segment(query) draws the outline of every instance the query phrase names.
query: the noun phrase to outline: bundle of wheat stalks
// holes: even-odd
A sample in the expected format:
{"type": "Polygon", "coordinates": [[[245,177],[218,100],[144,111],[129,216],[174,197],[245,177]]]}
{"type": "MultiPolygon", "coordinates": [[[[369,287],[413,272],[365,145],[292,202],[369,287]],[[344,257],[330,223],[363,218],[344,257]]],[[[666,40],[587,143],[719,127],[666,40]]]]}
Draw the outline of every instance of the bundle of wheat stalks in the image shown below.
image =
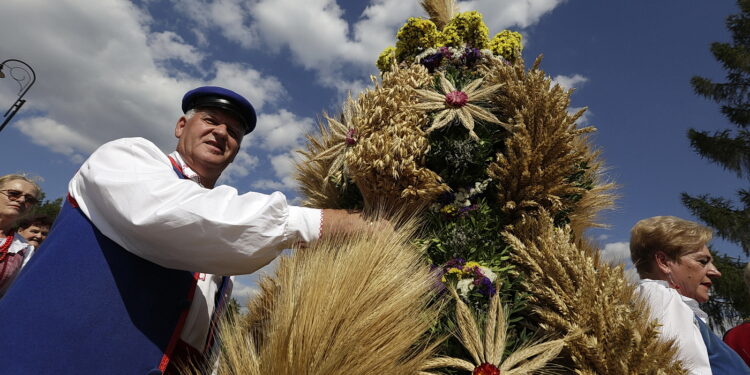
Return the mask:
{"type": "MultiPolygon", "coordinates": [[[[540,68],[540,57],[527,69],[520,55],[520,34],[503,31],[490,40],[479,13],[458,13],[454,0],[424,0],[423,5],[431,19],[410,19],[399,32],[396,47],[385,50],[378,61],[382,79],[373,78],[373,87],[346,100],[339,115],[323,115],[318,135],[310,135],[297,172],[305,205],[322,208],[384,207],[383,212],[426,212],[455,228],[480,210],[495,218],[490,233],[511,248],[510,260],[484,248],[484,261],[503,277],[523,280],[513,293],[528,295],[523,320],[538,328],[534,340],[506,348],[514,332],[503,306],[509,299],[498,291],[479,304],[453,284],[440,282],[440,264],[430,267],[447,245],[429,247],[430,241],[414,241],[429,232],[423,216],[418,215],[395,231],[364,232],[360,236],[327,238],[282,260],[275,276],[262,279],[260,295],[250,302],[248,314],[225,327],[220,374],[432,374],[441,371],[481,374],[563,373],[592,374],[685,374],[672,343],[659,341],[656,323],[652,322],[621,269],[599,262],[598,251],[584,237],[584,230],[595,225],[598,212],[613,205],[613,184],[605,181],[599,153],[593,150],[586,136],[596,129],[577,125],[584,111],[569,113],[571,91],[554,84],[540,68]],[[438,345],[447,338],[433,333],[439,315],[452,320],[457,341],[465,347],[466,358],[444,355],[438,345]],[[468,155],[484,163],[464,172],[443,168],[442,156],[468,155]],[[464,190],[453,174],[469,173],[477,187],[464,190]]],[[[465,277],[460,269],[452,269],[452,276],[465,277]]],[[[460,248],[448,255],[464,258],[460,248]]]]}

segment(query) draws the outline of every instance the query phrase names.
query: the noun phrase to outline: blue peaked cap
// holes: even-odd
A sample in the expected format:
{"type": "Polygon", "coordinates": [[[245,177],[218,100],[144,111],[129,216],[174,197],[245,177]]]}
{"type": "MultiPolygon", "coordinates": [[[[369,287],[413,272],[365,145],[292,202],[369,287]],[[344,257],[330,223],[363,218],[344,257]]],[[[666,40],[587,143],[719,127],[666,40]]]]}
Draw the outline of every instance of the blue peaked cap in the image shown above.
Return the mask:
{"type": "Polygon", "coordinates": [[[233,91],[221,87],[213,86],[205,86],[196,88],[187,92],[182,99],[182,106],[183,114],[194,108],[207,107],[213,107],[222,109],[228,111],[240,119],[245,129],[245,135],[254,130],[257,120],[256,113],[251,103],[242,96],[233,91]]]}

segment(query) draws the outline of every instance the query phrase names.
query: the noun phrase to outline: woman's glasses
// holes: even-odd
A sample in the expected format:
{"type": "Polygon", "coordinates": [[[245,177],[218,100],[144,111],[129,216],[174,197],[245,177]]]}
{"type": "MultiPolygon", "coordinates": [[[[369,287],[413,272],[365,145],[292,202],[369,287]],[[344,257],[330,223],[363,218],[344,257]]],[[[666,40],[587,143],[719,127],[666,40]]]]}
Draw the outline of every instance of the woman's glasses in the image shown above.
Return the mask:
{"type": "Polygon", "coordinates": [[[7,196],[9,200],[14,201],[18,201],[22,197],[24,197],[24,202],[30,205],[34,205],[38,203],[38,199],[30,194],[25,194],[21,191],[9,189],[0,190],[0,192],[7,196]]]}

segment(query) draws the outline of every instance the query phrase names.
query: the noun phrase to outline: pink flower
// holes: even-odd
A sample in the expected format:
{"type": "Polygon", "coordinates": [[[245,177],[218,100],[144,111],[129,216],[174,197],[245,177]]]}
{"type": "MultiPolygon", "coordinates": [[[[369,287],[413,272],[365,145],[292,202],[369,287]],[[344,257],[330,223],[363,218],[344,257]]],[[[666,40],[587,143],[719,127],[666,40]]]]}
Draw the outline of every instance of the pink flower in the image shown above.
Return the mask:
{"type": "Polygon", "coordinates": [[[468,95],[461,91],[456,90],[449,93],[445,95],[445,103],[452,107],[460,108],[464,106],[468,101],[468,95]]]}
{"type": "Polygon", "coordinates": [[[357,142],[357,138],[356,140],[357,133],[356,129],[352,128],[350,128],[347,132],[346,134],[345,143],[350,146],[354,146],[357,142]]]}

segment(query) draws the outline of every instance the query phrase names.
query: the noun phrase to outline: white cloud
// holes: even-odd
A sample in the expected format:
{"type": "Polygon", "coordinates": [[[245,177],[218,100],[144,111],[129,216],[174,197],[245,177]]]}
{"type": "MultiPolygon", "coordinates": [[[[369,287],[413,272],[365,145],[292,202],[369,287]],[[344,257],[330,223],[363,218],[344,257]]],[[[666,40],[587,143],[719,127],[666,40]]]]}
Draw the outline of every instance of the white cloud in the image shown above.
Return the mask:
{"type": "Polygon", "coordinates": [[[262,179],[254,181],[253,188],[264,190],[290,190],[297,187],[297,183],[294,178],[295,168],[295,162],[298,158],[297,150],[303,147],[306,134],[314,129],[314,120],[310,118],[303,118],[283,109],[273,114],[262,114],[258,120],[258,128],[247,138],[248,147],[256,147],[268,151],[266,155],[273,169],[276,179],[262,179]]]}
{"type": "Polygon", "coordinates": [[[640,278],[630,258],[629,242],[616,242],[612,243],[607,243],[600,251],[600,260],[613,266],[624,265],[624,275],[626,279],[633,283],[637,282],[640,278]]]}
{"type": "MultiPolygon", "coordinates": [[[[585,112],[581,115],[576,122],[577,125],[582,126],[590,126],[591,118],[593,117],[593,113],[590,108],[587,108],[585,112]]],[[[573,114],[586,107],[570,107],[569,106],[568,111],[569,114],[573,114]]]]}
{"type": "Polygon", "coordinates": [[[63,0],[51,2],[42,0],[7,0],[3,5],[13,12],[0,12],[0,35],[14,35],[2,42],[0,54],[27,61],[37,71],[37,82],[28,93],[23,112],[42,112],[42,117],[24,120],[22,131],[35,142],[78,161],[100,144],[119,137],[140,136],[150,139],[165,150],[173,148],[175,143],[172,130],[180,113],[180,99],[187,90],[206,84],[227,86],[250,98],[259,110],[269,103],[276,102],[284,97],[284,89],[276,78],[264,76],[247,65],[217,61],[206,69],[205,77],[189,77],[174,68],[168,71],[163,62],[172,58],[190,65],[199,63],[206,58],[194,47],[186,43],[179,35],[170,32],[150,33],[150,16],[129,2],[121,0],[63,0]],[[34,24],[34,32],[18,33],[29,26],[34,24]]]}
{"type": "Polygon", "coordinates": [[[259,165],[259,159],[256,155],[251,155],[247,150],[248,147],[244,141],[240,150],[234,160],[223,172],[217,184],[226,184],[233,185],[239,179],[247,176],[259,165]]]}
{"type": "MultiPolygon", "coordinates": [[[[293,61],[304,68],[315,72],[319,83],[326,87],[334,88],[341,94],[350,90],[355,93],[367,84],[366,74],[377,72],[373,64],[380,52],[386,47],[395,43],[396,32],[409,16],[426,16],[417,1],[390,0],[372,0],[356,23],[348,24],[341,8],[335,0],[259,0],[238,5],[238,0],[187,0],[179,3],[178,10],[185,13],[205,29],[220,27],[225,37],[247,48],[261,48],[260,43],[247,43],[257,38],[263,42],[263,47],[279,52],[288,50],[291,54],[293,61]],[[221,17],[222,22],[216,22],[209,17],[231,12],[232,17],[221,17]],[[235,30],[240,36],[231,34],[228,30],[235,30]]],[[[484,19],[493,34],[511,26],[524,28],[537,23],[542,16],[550,12],[564,0],[477,0],[458,3],[462,10],[478,10],[484,14],[484,19]]]]}
{"type": "Polygon", "coordinates": [[[190,65],[196,66],[204,59],[204,54],[199,52],[196,48],[190,45],[186,44],[182,37],[170,31],[155,33],[148,35],[148,45],[155,60],[169,60],[174,59],[190,65]]]}
{"type": "Polygon", "coordinates": [[[296,169],[296,161],[300,156],[294,151],[284,153],[270,156],[269,159],[275,174],[276,178],[275,180],[265,179],[256,180],[252,185],[253,188],[261,190],[287,190],[287,191],[296,189],[298,185],[294,177],[296,169]]]}
{"type": "Polygon", "coordinates": [[[271,157],[271,163],[276,175],[281,181],[284,187],[288,189],[296,188],[297,184],[294,176],[296,169],[295,165],[296,165],[295,161],[298,157],[294,151],[282,154],[271,157]]]}
{"type": "Polygon", "coordinates": [[[70,127],[61,124],[52,119],[44,117],[32,117],[18,121],[17,125],[20,130],[30,138],[32,142],[38,145],[47,147],[54,151],[68,156],[75,162],[82,162],[85,158],[79,151],[89,152],[93,151],[99,144],[99,143],[84,135],[78,134],[72,131],[70,127]]]}
{"type": "Polygon", "coordinates": [[[517,27],[524,28],[536,24],[542,16],[550,12],[556,7],[566,0],[476,0],[458,3],[461,11],[477,10],[483,14],[485,22],[489,28],[492,36],[496,33],[510,27],[517,27]]]}
{"type": "MultiPolygon", "coordinates": [[[[176,10],[185,14],[198,23],[199,25],[208,30],[218,29],[224,37],[241,45],[246,48],[251,48],[257,44],[257,33],[254,27],[246,24],[245,20],[250,2],[246,2],[241,0],[219,0],[215,1],[197,0],[181,0],[179,1],[173,1],[176,10]]],[[[203,34],[196,34],[200,41],[204,36],[203,34]]]]}
{"type": "MultiPolygon", "coordinates": [[[[256,278],[248,276],[239,276],[234,279],[232,290],[232,296],[238,303],[241,309],[246,309],[248,301],[259,293],[259,289],[256,282],[256,278]]],[[[242,310],[243,312],[246,310],[242,310]]]]}
{"type": "Polygon", "coordinates": [[[604,248],[600,251],[602,261],[612,264],[625,264],[630,263],[630,255],[629,242],[617,242],[613,243],[607,243],[604,248]]]}
{"type": "Polygon", "coordinates": [[[562,87],[566,89],[574,89],[579,88],[582,84],[587,82],[588,78],[582,75],[578,74],[574,74],[573,76],[558,75],[553,78],[553,83],[559,84],[562,87]]]}
{"type": "Polygon", "coordinates": [[[290,112],[283,109],[274,114],[262,114],[258,120],[258,127],[251,137],[260,139],[258,143],[261,148],[268,150],[284,151],[301,148],[304,143],[305,135],[313,129],[314,125],[314,120],[310,118],[301,118],[290,112]]]}

